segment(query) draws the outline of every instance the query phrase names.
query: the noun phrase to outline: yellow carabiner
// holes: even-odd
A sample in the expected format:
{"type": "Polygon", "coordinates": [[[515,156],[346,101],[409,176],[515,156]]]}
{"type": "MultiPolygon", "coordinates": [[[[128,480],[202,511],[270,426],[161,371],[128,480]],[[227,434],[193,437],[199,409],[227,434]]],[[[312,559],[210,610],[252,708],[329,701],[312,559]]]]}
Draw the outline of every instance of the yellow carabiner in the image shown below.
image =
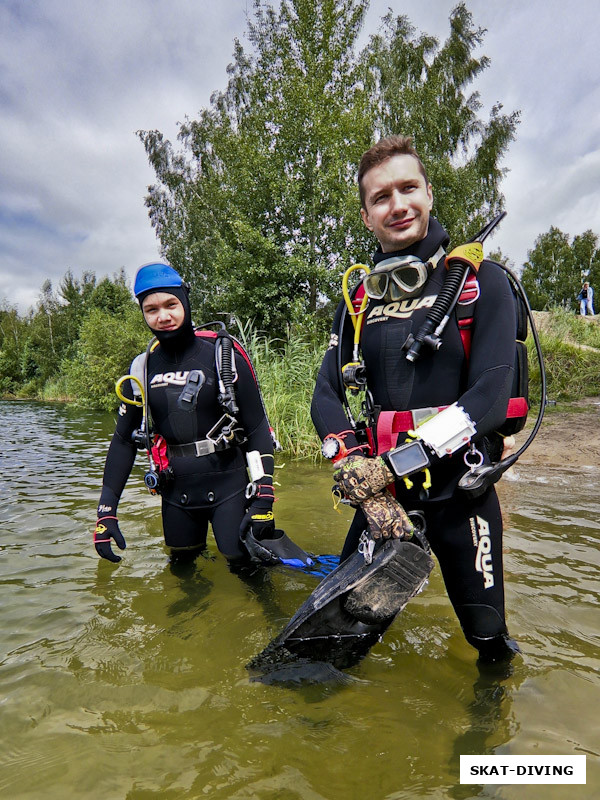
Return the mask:
{"type": "Polygon", "coordinates": [[[360,340],[360,332],[363,316],[369,299],[366,293],[362,299],[361,304],[358,311],[355,311],[348,288],[348,282],[350,274],[356,270],[361,270],[368,274],[370,273],[370,268],[366,265],[358,263],[348,268],[344,274],[342,281],[342,288],[343,294],[355,331],[354,342],[356,346],[360,340]]]}
{"type": "Polygon", "coordinates": [[[144,403],[144,389],[142,383],[136,376],[130,375],[125,375],[118,379],[115,385],[115,391],[119,399],[123,402],[127,404],[139,407],[142,407],[144,403]],[[121,385],[127,380],[135,382],[139,387],[142,399],[138,400],[127,398],[121,393],[121,385]]]}

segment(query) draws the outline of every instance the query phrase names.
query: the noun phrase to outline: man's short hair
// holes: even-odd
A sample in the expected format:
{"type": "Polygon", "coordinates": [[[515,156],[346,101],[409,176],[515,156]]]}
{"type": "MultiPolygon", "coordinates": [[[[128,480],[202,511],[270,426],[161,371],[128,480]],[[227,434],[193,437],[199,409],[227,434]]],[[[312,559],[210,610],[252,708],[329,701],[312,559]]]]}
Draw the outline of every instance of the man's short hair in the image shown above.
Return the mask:
{"type": "Polygon", "coordinates": [[[358,183],[361,205],[361,207],[365,208],[365,199],[363,185],[363,180],[364,176],[367,172],[395,155],[409,155],[415,158],[418,164],[421,173],[427,186],[429,182],[425,168],[417,152],[412,143],[412,136],[393,135],[381,139],[362,155],[359,165],[358,174],[358,183]]]}

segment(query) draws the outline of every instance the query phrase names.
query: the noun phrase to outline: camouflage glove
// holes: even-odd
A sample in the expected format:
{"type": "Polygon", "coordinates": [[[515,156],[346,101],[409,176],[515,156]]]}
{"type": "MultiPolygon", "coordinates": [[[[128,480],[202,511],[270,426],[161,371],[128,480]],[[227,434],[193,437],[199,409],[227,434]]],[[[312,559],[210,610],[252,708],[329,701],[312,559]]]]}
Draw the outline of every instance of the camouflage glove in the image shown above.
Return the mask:
{"type": "Polygon", "coordinates": [[[367,499],[380,492],[387,486],[394,482],[395,476],[387,466],[381,457],[369,458],[358,455],[351,455],[338,462],[337,468],[333,476],[345,496],[353,503],[362,503],[367,499]]]}
{"type": "Polygon", "coordinates": [[[410,539],[413,533],[414,527],[404,509],[388,490],[384,490],[362,502],[361,508],[367,520],[370,533],[374,540],[393,538],[410,539]]]}

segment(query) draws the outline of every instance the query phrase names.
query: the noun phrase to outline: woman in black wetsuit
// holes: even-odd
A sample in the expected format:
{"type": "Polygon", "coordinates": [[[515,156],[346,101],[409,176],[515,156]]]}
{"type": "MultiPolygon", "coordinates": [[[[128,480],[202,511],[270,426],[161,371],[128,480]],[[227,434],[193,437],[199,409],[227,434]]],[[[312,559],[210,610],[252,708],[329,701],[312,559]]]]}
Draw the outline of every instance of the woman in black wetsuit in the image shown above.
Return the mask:
{"type": "Polygon", "coordinates": [[[219,550],[231,564],[242,564],[250,558],[269,564],[296,558],[306,564],[308,556],[281,531],[275,531],[273,515],[273,442],[254,370],[244,350],[225,333],[194,330],[188,296],[189,288],[169,264],[155,263],[142,266],[137,273],[134,290],[147,323],[157,341],[133,361],[130,372],[140,381],[124,381],[121,390],[124,398],[139,404],[121,403],[116,429],[107,454],[94,539],[98,555],[113,562],[121,559],[111,549],[111,538],[121,550],[126,546],[118,525],[117,506],[136,457],[135,435],[144,421],[141,388],[145,391],[153,433],[164,440],[160,474],[156,474],[162,498],[162,519],[165,542],[175,560],[193,560],[205,547],[210,522],[219,550]],[[250,452],[252,465],[248,479],[247,456],[250,452]]]}

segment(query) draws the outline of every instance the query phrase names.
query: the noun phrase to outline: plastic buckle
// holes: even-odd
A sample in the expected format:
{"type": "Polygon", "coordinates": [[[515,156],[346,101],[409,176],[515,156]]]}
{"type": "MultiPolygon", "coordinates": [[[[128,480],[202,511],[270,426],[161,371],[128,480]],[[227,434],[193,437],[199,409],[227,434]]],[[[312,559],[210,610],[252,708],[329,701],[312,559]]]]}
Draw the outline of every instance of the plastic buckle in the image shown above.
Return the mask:
{"type": "Polygon", "coordinates": [[[216,443],[209,439],[194,442],[195,453],[196,457],[199,457],[214,453],[216,448],[215,444],[216,443]]]}
{"type": "Polygon", "coordinates": [[[371,564],[373,559],[373,554],[375,547],[375,541],[369,534],[367,531],[363,531],[359,537],[358,551],[363,557],[366,564],[371,564]]]}

